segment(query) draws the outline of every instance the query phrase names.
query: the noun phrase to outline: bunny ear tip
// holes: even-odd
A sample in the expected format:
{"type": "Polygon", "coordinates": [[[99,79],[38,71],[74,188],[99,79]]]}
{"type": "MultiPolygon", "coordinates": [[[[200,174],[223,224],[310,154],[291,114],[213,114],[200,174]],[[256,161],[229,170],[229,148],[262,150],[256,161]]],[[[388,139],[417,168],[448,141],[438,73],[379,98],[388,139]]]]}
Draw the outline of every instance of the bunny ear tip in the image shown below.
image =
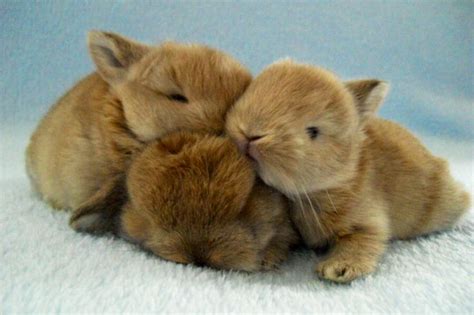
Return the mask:
{"type": "Polygon", "coordinates": [[[379,83],[374,90],[374,92],[376,92],[380,98],[384,99],[387,95],[390,89],[390,85],[388,82],[384,81],[379,81],[379,83]]]}
{"type": "Polygon", "coordinates": [[[87,34],[87,41],[89,45],[99,41],[103,41],[106,40],[107,34],[106,32],[98,30],[90,30],[87,34]]]}

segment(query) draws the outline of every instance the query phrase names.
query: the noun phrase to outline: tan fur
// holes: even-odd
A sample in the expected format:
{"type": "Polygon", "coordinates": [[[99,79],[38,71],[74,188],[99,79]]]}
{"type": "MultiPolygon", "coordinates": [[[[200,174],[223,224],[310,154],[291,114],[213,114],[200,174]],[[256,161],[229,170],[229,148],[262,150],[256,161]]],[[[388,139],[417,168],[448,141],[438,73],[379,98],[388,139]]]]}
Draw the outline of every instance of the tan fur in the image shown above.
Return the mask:
{"type": "MultiPolygon", "coordinates": [[[[260,182],[255,182],[255,175],[248,161],[241,155],[231,140],[221,137],[180,132],[165,137],[148,145],[146,149],[133,160],[126,181],[128,199],[116,225],[109,214],[92,205],[80,215],[73,216],[72,225],[78,227],[90,224],[103,224],[101,230],[115,229],[126,238],[141,245],[164,259],[185,264],[192,263],[222,269],[233,269],[251,271],[274,268],[287,257],[290,245],[294,244],[297,240],[288,212],[288,204],[281,194],[260,182]]],[[[95,203],[112,202],[124,196],[118,180],[115,188],[108,187],[109,194],[105,194],[95,203]]]]}
{"type": "Polygon", "coordinates": [[[32,136],[27,151],[27,170],[33,185],[43,198],[57,208],[77,208],[88,201],[110,179],[114,178],[123,172],[132,154],[142,147],[143,143],[176,130],[202,130],[210,132],[222,132],[226,110],[244,91],[251,79],[250,73],[236,61],[222,52],[200,45],[188,45],[169,42],[156,46],[147,46],[115,34],[95,31],[89,33],[88,42],[90,52],[98,70],[78,83],[51,108],[32,136]],[[188,102],[183,102],[183,96],[188,102]]]}
{"type": "Polygon", "coordinates": [[[386,241],[392,238],[405,239],[451,227],[469,207],[469,195],[451,178],[446,161],[431,155],[415,137],[402,127],[392,122],[376,117],[374,113],[382,102],[388,89],[387,84],[378,80],[362,80],[343,83],[332,74],[322,69],[289,61],[284,61],[270,66],[252,82],[248,89],[229,113],[227,119],[227,132],[252,158],[259,174],[265,182],[283,192],[292,200],[293,208],[291,212],[295,223],[308,246],[316,248],[331,244],[332,248],[327,257],[317,264],[316,271],[321,277],[340,282],[346,282],[373,271],[385,248],[386,241]],[[310,136],[310,127],[318,127],[319,133],[313,140],[310,136]]]}

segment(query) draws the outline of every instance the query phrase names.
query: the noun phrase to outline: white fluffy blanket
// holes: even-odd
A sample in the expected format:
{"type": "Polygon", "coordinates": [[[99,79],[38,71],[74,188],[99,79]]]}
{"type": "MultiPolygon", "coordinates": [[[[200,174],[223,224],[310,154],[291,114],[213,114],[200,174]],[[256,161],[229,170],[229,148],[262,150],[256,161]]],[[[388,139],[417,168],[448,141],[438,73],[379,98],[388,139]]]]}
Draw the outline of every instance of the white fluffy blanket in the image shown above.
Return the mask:
{"type": "MultiPolygon", "coordinates": [[[[218,271],[166,262],[145,253],[121,240],[104,237],[100,238],[76,233],[68,227],[68,213],[52,211],[31,193],[28,182],[22,171],[21,151],[26,142],[26,136],[19,141],[6,135],[1,141],[2,175],[0,182],[0,275],[1,313],[88,313],[211,312],[268,313],[283,312],[334,313],[338,312],[355,313],[474,313],[474,217],[471,212],[460,226],[451,231],[411,241],[396,241],[391,244],[376,273],[347,285],[340,285],[321,281],[312,272],[318,257],[308,251],[294,253],[278,272],[248,274],[244,273],[218,271]]],[[[470,158],[456,159],[453,149],[460,148],[465,151],[465,146],[448,145],[438,141],[432,147],[450,158],[454,175],[473,191],[473,163],[470,158]]]]}

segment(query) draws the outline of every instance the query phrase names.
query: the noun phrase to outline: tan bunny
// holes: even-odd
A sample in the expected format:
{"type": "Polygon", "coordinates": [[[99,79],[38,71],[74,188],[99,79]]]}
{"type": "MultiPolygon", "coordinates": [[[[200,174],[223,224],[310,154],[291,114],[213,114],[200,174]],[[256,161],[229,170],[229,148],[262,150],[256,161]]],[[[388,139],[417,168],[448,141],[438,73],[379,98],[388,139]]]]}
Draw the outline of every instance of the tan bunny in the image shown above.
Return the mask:
{"type": "Polygon", "coordinates": [[[134,158],[123,185],[110,186],[107,193],[102,193],[102,197],[75,212],[70,223],[89,231],[114,231],[129,240],[140,245],[167,260],[187,264],[205,265],[216,268],[251,271],[274,268],[287,257],[290,246],[298,240],[289,216],[287,200],[275,190],[255,180],[255,175],[249,162],[238,150],[229,138],[185,132],[177,132],[149,144],[143,152],[134,158]],[[121,212],[104,210],[116,207],[124,204],[121,212]]]}
{"type": "Polygon", "coordinates": [[[91,56],[98,70],[77,84],[54,105],[41,122],[32,136],[27,152],[27,170],[34,186],[43,198],[55,207],[76,209],[91,198],[104,186],[114,186],[114,181],[123,173],[130,156],[146,142],[176,130],[198,130],[210,132],[222,132],[226,111],[244,91],[251,79],[249,72],[233,58],[219,51],[205,46],[167,42],[157,46],[148,46],[112,33],[91,31],[88,36],[88,45],[91,56]]]}
{"type": "Polygon", "coordinates": [[[346,282],[373,271],[385,249],[388,240],[394,238],[405,239],[452,227],[469,206],[469,195],[452,179],[445,161],[432,155],[414,136],[398,124],[376,117],[374,114],[383,101],[388,89],[387,83],[377,80],[366,80],[342,82],[334,75],[322,69],[289,61],[282,61],[267,68],[252,83],[227,116],[227,131],[252,161],[264,182],[278,189],[291,199],[293,204],[292,217],[307,245],[313,248],[331,245],[331,249],[325,258],[317,264],[316,270],[320,277],[340,282],[346,282]]]}

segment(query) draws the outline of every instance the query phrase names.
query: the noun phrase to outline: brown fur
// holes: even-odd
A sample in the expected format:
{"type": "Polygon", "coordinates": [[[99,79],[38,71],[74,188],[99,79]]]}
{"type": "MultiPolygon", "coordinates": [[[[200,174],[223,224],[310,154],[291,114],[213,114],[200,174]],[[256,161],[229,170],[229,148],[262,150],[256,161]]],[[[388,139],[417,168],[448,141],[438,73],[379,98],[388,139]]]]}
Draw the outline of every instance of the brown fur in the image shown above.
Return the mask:
{"type": "MultiPolygon", "coordinates": [[[[148,145],[146,149],[133,160],[126,181],[128,199],[121,213],[118,226],[110,223],[115,221],[99,207],[89,207],[84,216],[76,216],[72,224],[84,226],[83,220],[91,222],[92,214],[96,215],[94,222],[107,222],[102,230],[117,229],[126,238],[141,245],[164,259],[185,264],[192,263],[222,269],[233,269],[251,271],[274,268],[287,257],[290,245],[294,244],[297,240],[288,212],[288,205],[282,195],[260,182],[255,182],[255,176],[251,166],[229,139],[209,135],[180,132],[165,137],[148,145]],[[96,220],[103,215],[103,220],[96,220]]],[[[120,188],[109,189],[110,195],[104,194],[99,204],[107,200],[115,200],[114,194],[123,195],[120,188]]]]}
{"type": "Polygon", "coordinates": [[[169,42],[156,46],[147,46],[115,34],[93,31],[87,36],[90,53],[97,67],[97,71],[83,79],[58,101],[45,116],[32,136],[27,151],[27,170],[33,185],[43,198],[56,208],[70,208],[89,207],[88,202],[104,186],[113,185],[114,179],[124,171],[131,155],[142,147],[144,143],[176,130],[198,130],[217,133],[222,131],[226,111],[244,91],[251,79],[250,73],[232,58],[219,51],[200,45],[188,45],[169,42]]]}
{"type": "Polygon", "coordinates": [[[405,239],[451,227],[469,207],[469,195],[451,178],[446,161],[431,155],[417,139],[405,129],[395,123],[376,117],[374,113],[382,102],[388,89],[387,84],[378,80],[362,80],[343,83],[332,74],[322,69],[289,61],[284,61],[271,66],[256,78],[230,112],[227,119],[227,132],[255,162],[258,173],[265,182],[283,192],[292,200],[293,208],[291,212],[295,223],[308,246],[315,248],[331,244],[332,248],[327,257],[317,264],[316,271],[321,277],[340,282],[346,282],[373,271],[385,248],[386,241],[392,238],[405,239]],[[319,132],[313,140],[310,136],[310,127],[317,127],[319,132]]]}

